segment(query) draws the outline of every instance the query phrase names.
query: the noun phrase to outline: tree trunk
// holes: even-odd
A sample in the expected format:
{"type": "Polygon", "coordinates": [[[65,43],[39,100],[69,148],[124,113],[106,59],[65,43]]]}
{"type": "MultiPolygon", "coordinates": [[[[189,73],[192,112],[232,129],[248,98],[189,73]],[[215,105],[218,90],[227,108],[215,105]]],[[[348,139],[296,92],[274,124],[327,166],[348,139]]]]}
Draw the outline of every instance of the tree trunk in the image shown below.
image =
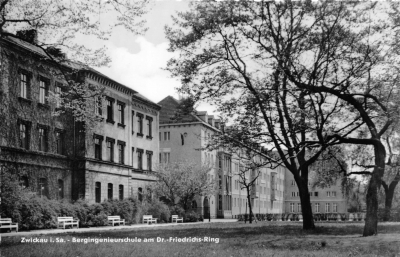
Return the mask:
{"type": "Polygon", "coordinates": [[[247,186],[247,196],[248,200],[249,212],[249,222],[251,225],[252,221],[252,210],[251,199],[250,190],[247,186]]]}
{"type": "MultiPolygon", "coordinates": [[[[389,187],[385,187],[385,208],[383,216],[383,221],[388,221],[390,220],[392,204],[394,193],[396,187],[399,181],[398,181],[395,180],[390,183],[389,187]]],[[[396,177],[397,179],[397,176],[396,177]]]]}
{"type": "Polygon", "coordinates": [[[384,172],[385,164],[385,158],[386,154],[385,149],[382,143],[378,142],[374,147],[375,159],[375,167],[371,176],[370,182],[369,182],[366,200],[367,207],[367,211],[364,229],[363,236],[370,236],[375,235],[379,232],[377,231],[378,225],[378,190],[381,185],[381,180],[384,172]]]}
{"type": "Polygon", "coordinates": [[[303,222],[303,229],[306,230],[310,230],[315,229],[314,219],[313,218],[312,209],[308,187],[308,181],[305,181],[301,180],[301,181],[298,185],[299,191],[302,210],[303,222]]]}

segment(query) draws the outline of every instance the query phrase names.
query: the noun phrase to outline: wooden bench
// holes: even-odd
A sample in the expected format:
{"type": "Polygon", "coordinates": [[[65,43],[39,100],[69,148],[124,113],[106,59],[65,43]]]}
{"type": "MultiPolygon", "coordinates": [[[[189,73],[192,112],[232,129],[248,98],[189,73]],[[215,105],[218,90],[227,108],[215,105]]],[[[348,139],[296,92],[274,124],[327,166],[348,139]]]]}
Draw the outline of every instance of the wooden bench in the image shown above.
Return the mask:
{"type": "Polygon", "coordinates": [[[143,223],[147,222],[147,224],[157,223],[157,218],[153,218],[152,215],[143,215],[143,223]]]}
{"type": "Polygon", "coordinates": [[[58,217],[57,220],[58,224],[58,228],[59,228],[63,227],[61,228],[65,229],[65,227],[69,227],[69,225],[72,229],[75,225],[77,229],[78,227],[79,229],[79,220],[72,217],[58,217]]]}
{"type": "Polygon", "coordinates": [[[0,218],[0,229],[9,228],[11,232],[13,228],[15,228],[17,233],[18,231],[18,223],[13,223],[11,219],[12,218],[0,218]]]}
{"type": "Polygon", "coordinates": [[[183,224],[183,218],[179,218],[178,215],[173,215],[171,216],[172,218],[172,222],[174,222],[178,223],[178,221],[181,221],[183,224]]]}
{"type": "Polygon", "coordinates": [[[108,221],[109,225],[115,226],[113,225],[118,224],[120,225],[121,224],[125,225],[125,219],[121,219],[120,216],[108,216],[108,221]]]}

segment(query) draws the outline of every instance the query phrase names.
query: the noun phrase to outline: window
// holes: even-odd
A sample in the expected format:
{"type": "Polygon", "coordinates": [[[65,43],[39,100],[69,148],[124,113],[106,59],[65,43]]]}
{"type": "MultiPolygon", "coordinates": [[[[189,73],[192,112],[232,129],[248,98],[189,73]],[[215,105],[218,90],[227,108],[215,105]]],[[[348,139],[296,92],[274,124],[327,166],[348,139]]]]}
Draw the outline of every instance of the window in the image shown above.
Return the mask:
{"type": "Polygon", "coordinates": [[[132,162],[132,167],[134,167],[134,161],[135,157],[134,154],[134,150],[135,150],[133,146],[132,148],[132,153],[131,157],[133,158],[131,158],[132,162]]]}
{"type": "Polygon", "coordinates": [[[111,138],[106,138],[107,146],[107,161],[113,162],[114,160],[114,146],[115,140],[111,138]]]}
{"type": "Polygon", "coordinates": [[[59,179],[58,182],[58,197],[59,199],[63,199],[64,197],[64,183],[62,179],[59,179]]]}
{"type": "Polygon", "coordinates": [[[329,197],[331,196],[331,192],[329,191],[326,192],[328,198],[329,197]]]}
{"type": "Polygon", "coordinates": [[[136,116],[138,117],[137,123],[138,121],[138,129],[137,136],[143,137],[143,114],[139,113],[138,112],[136,116]]]}
{"type": "Polygon", "coordinates": [[[94,148],[95,155],[95,159],[101,160],[102,158],[102,146],[103,136],[98,135],[94,135],[94,144],[95,150],[94,148]]]}
{"type": "Polygon", "coordinates": [[[29,182],[28,177],[24,175],[24,176],[21,177],[19,181],[19,185],[23,188],[28,188],[29,186],[29,182]]]}
{"type": "Polygon", "coordinates": [[[108,198],[110,201],[113,197],[113,184],[112,183],[108,183],[108,198]]]}
{"type": "Polygon", "coordinates": [[[170,139],[170,132],[164,132],[164,141],[169,141],[170,139]]]}
{"type": "Polygon", "coordinates": [[[164,153],[164,163],[170,163],[170,154],[171,153],[168,152],[164,153]]]}
{"type": "Polygon", "coordinates": [[[122,141],[118,141],[118,163],[120,164],[124,164],[124,157],[125,153],[124,150],[126,143],[122,141]]]}
{"type": "Polygon", "coordinates": [[[134,134],[134,126],[135,118],[134,120],[135,114],[134,110],[133,112],[132,110],[132,116],[131,114],[132,118],[131,116],[132,120],[131,118],[132,135],[134,134]]]}
{"type": "Polygon", "coordinates": [[[330,203],[326,203],[325,206],[325,213],[329,213],[330,211],[330,203]]]}
{"type": "Polygon", "coordinates": [[[295,212],[295,203],[290,203],[290,212],[293,213],[295,212]]]}
{"type": "Polygon", "coordinates": [[[147,126],[147,130],[148,134],[147,134],[146,138],[151,139],[152,139],[152,124],[153,118],[148,116],[146,116],[147,126]]]}
{"type": "Polygon", "coordinates": [[[336,197],[336,191],[332,191],[332,197],[336,197]]]}
{"type": "Polygon", "coordinates": [[[146,151],[147,163],[147,169],[148,171],[152,171],[152,158],[153,152],[151,151],[146,151]]]}
{"type": "Polygon", "coordinates": [[[45,178],[39,178],[38,185],[38,193],[40,197],[47,196],[48,198],[48,190],[47,179],[45,178]]]}
{"type": "Polygon", "coordinates": [[[300,214],[301,210],[301,203],[298,203],[297,206],[297,212],[299,212],[300,214]]]}
{"type": "Polygon", "coordinates": [[[61,93],[62,89],[61,91],[61,87],[60,83],[57,83],[55,87],[55,94],[56,106],[54,107],[58,108],[61,107],[61,97],[62,97],[61,93]]]}
{"type": "Polygon", "coordinates": [[[143,190],[140,186],[138,189],[138,200],[141,201],[143,200],[143,190]]]}
{"type": "Polygon", "coordinates": [[[28,122],[19,120],[18,122],[19,126],[19,147],[26,149],[29,149],[29,133],[30,123],[28,122]]]}
{"type": "Polygon", "coordinates": [[[219,195],[218,209],[218,210],[222,210],[222,195],[219,195]]]}
{"type": "Polygon", "coordinates": [[[295,186],[295,181],[293,179],[291,182],[291,186],[295,186]]]}
{"type": "Polygon", "coordinates": [[[61,155],[64,154],[64,135],[63,131],[60,130],[56,130],[55,134],[56,142],[56,153],[61,155]]]}
{"type": "Polygon", "coordinates": [[[48,90],[48,81],[42,78],[40,78],[39,83],[39,103],[43,104],[47,104],[48,90]]]}
{"type": "Polygon", "coordinates": [[[101,184],[100,182],[96,182],[95,185],[95,201],[96,203],[100,203],[101,201],[101,184]]]}
{"type": "Polygon", "coordinates": [[[113,107],[114,99],[111,98],[107,98],[106,102],[107,104],[107,117],[106,121],[112,123],[114,123],[113,114],[113,107]]]}
{"type": "Polygon", "coordinates": [[[119,200],[123,200],[124,196],[124,186],[123,185],[119,185],[119,200]]]}
{"type": "Polygon", "coordinates": [[[38,130],[38,144],[39,142],[38,146],[38,150],[41,151],[46,152],[47,150],[47,132],[45,128],[39,125],[38,130]]]}
{"type": "Polygon", "coordinates": [[[125,104],[121,102],[119,102],[117,103],[118,111],[118,125],[120,126],[124,126],[122,127],[126,126],[124,124],[124,114],[125,104]]]}
{"type": "Polygon", "coordinates": [[[320,204],[319,203],[315,203],[315,212],[318,213],[320,212],[320,208],[319,210],[320,204]]]}
{"type": "Polygon", "coordinates": [[[299,192],[296,192],[296,196],[299,197],[299,192]]]}
{"type": "Polygon", "coordinates": [[[333,203],[333,212],[336,213],[337,213],[338,209],[337,211],[337,203],[333,203]]]}
{"type": "Polygon", "coordinates": [[[314,192],[314,196],[317,197],[318,197],[318,192],[314,192]]]}
{"type": "Polygon", "coordinates": [[[163,133],[159,132],[159,141],[163,140],[162,139],[162,134],[163,133]]]}
{"type": "Polygon", "coordinates": [[[291,192],[292,197],[295,197],[296,196],[296,192],[291,192]]]}
{"type": "Polygon", "coordinates": [[[136,150],[137,154],[137,169],[142,170],[143,168],[143,149],[138,149],[136,150]]]}
{"type": "Polygon", "coordinates": [[[30,98],[29,97],[30,83],[30,77],[27,72],[23,71],[20,71],[20,97],[26,99],[30,98]]]}

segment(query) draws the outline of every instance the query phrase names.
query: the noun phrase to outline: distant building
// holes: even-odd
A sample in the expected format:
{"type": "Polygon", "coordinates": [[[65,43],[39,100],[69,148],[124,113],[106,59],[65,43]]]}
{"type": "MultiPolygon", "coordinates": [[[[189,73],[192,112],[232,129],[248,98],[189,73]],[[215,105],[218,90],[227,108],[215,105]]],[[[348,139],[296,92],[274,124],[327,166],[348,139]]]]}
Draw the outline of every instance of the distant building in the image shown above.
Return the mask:
{"type": "MultiPolygon", "coordinates": [[[[328,214],[337,213],[347,213],[347,201],[345,197],[342,192],[341,182],[340,179],[336,180],[331,186],[323,188],[317,187],[312,188],[313,182],[310,178],[309,185],[310,199],[312,207],[313,214],[324,213],[328,214]]],[[[301,214],[301,206],[300,202],[299,191],[296,183],[291,172],[287,170],[286,172],[285,189],[285,202],[284,213],[294,213],[301,214]]],[[[318,171],[312,170],[311,174],[318,171]]]]}
{"type": "MultiPolygon", "coordinates": [[[[232,152],[231,149],[224,149],[220,148],[213,150],[206,150],[205,147],[214,134],[220,133],[223,125],[220,120],[204,111],[191,112],[180,114],[178,109],[181,101],[177,100],[169,96],[157,103],[161,106],[160,115],[160,125],[159,129],[160,149],[159,161],[163,163],[185,161],[195,163],[199,165],[212,165],[209,174],[210,179],[215,180],[218,188],[217,192],[213,196],[199,198],[192,206],[197,206],[197,211],[201,213],[206,217],[209,209],[211,217],[230,218],[235,217],[240,214],[244,214],[249,212],[247,205],[247,194],[245,190],[241,188],[238,174],[240,170],[244,168],[239,153],[232,152]]],[[[272,170],[264,167],[260,167],[260,176],[256,184],[252,189],[252,205],[254,213],[282,213],[283,207],[284,175],[284,169],[280,168],[272,170]]],[[[253,171],[248,174],[249,178],[257,173],[253,171]]]]}
{"type": "Polygon", "coordinates": [[[0,126],[0,167],[3,171],[17,174],[23,187],[28,187],[40,195],[53,199],[64,199],[74,200],[83,198],[91,202],[100,202],[106,199],[120,199],[132,196],[140,198],[147,183],[153,182],[155,178],[151,174],[158,155],[159,144],[158,135],[160,107],[133,90],[88,67],[72,62],[60,66],[50,59],[41,48],[36,46],[36,31],[27,31],[30,33],[20,33],[21,38],[9,36],[0,39],[1,52],[0,103],[0,113],[2,122],[0,126]],[[95,107],[93,111],[103,118],[92,131],[83,130],[81,125],[70,115],[51,116],[58,103],[48,103],[47,96],[51,93],[58,95],[66,84],[65,80],[53,74],[59,73],[60,69],[68,71],[75,70],[76,78],[88,85],[95,84],[105,86],[106,106],[95,107]]]}

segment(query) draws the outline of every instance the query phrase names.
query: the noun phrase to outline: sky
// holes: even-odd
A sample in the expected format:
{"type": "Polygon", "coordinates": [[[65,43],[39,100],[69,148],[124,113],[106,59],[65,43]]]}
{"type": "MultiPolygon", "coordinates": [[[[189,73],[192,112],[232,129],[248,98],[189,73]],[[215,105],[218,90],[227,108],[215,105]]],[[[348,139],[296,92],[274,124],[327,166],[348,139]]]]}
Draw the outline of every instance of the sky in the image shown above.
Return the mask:
{"type": "MultiPolygon", "coordinates": [[[[162,68],[165,68],[169,59],[177,55],[168,51],[168,41],[165,37],[164,28],[165,25],[172,25],[172,20],[171,16],[176,14],[177,11],[183,11],[188,10],[188,2],[183,1],[166,0],[162,1],[154,1],[152,8],[145,17],[149,30],[142,36],[136,36],[127,32],[123,29],[115,29],[111,38],[105,44],[108,50],[107,51],[112,60],[109,67],[96,68],[98,70],[116,81],[134,89],[149,99],[156,103],[169,95],[178,98],[176,88],[180,87],[180,81],[176,78],[171,78],[170,73],[162,68]]],[[[214,113],[215,108],[204,102],[197,107],[197,111],[207,111],[209,114],[214,113]]],[[[92,44],[98,44],[95,42],[89,42],[92,44]]]]}

